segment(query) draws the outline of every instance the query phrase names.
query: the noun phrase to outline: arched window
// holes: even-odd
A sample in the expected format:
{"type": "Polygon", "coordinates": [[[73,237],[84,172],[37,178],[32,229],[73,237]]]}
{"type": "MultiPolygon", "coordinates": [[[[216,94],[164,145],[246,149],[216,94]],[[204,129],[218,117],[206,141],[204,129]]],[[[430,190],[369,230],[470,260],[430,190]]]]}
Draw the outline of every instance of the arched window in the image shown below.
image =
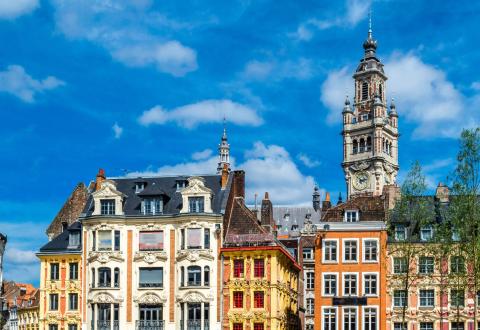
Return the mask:
{"type": "Polygon", "coordinates": [[[114,287],[117,288],[119,287],[120,279],[120,270],[118,267],[114,269],[114,287]]]}
{"type": "Polygon", "coordinates": [[[106,267],[102,267],[98,269],[98,287],[110,287],[111,285],[111,269],[106,267]]]}
{"type": "Polygon", "coordinates": [[[362,81],[362,100],[367,100],[368,98],[368,84],[365,80],[363,83],[362,81]]]}
{"type": "Polygon", "coordinates": [[[371,151],[372,147],[372,140],[370,136],[366,138],[368,139],[367,140],[366,151],[371,151]]]}
{"type": "Polygon", "coordinates": [[[205,266],[204,269],[204,286],[209,286],[210,275],[210,271],[209,266],[205,266]]]}
{"type": "Polygon", "coordinates": [[[353,140],[353,154],[357,154],[358,152],[358,142],[355,138],[355,140],[353,140]]]}
{"type": "Polygon", "coordinates": [[[360,140],[359,152],[361,153],[365,151],[365,141],[362,137],[360,140]]]}
{"type": "Polygon", "coordinates": [[[190,266],[187,268],[188,276],[188,286],[200,286],[201,284],[201,267],[199,266],[190,266]]]}
{"type": "Polygon", "coordinates": [[[389,155],[392,155],[392,143],[390,143],[389,146],[389,155]]]}

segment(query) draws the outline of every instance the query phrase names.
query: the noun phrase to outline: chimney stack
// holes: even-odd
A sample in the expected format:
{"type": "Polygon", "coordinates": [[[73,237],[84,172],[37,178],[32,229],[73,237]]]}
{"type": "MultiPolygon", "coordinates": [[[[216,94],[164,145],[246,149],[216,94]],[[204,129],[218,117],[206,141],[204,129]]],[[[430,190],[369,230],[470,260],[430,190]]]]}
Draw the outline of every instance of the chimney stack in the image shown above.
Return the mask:
{"type": "Polygon", "coordinates": [[[244,199],[245,197],[245,172],[242,170],[235,170],[233,173],[233,181],[232,185],[233,195],[235,197],[240,197],[244,199]]]}
{"type": "Polygon", "coordinates": [[[441,182],[440,182],[436,188],[435,197],[439,202],[444,203],[448,203],[449,201],[449,188],[441,182]]]}
{"type": "Polygon", "coordinates": [[[223,167],[221,173],[221,188],[223,191],[226,187],[228,182],[229,171],[228,166],[227,164],[223,164],[223,167]]]}
{"type": "Polygon", "coordinates": [[[273,207],[272,203],[269,199],[269,195],[268,192],[265,192],[265,195],[261,205],[261,225],[264,226],[270,226],[271,230],[273,230],[275,226],[274,220],[273,217],[273,207]]]}
{"type": "Polygon", "coordinates": [[[99,171],[96,176],[95,186],[95,190],[98,191],[101,187],[102,182],[106,180],[105,173],[104,169],[99,169],[99,171]]]}
{"type": "Polygon", "coordinates": [[[328,192],[327,191],[325,199],[322,204],[322,210],[326,210],[331,208],[332,205],[330,199],[330,193],[328,192]]]}

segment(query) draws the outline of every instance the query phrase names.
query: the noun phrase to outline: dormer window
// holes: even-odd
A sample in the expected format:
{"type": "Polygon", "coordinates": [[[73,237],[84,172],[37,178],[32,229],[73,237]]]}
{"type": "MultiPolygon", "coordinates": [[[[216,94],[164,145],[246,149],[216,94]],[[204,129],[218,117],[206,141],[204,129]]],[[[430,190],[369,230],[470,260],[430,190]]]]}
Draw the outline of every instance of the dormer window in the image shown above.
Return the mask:
{"type": "Polygon", "coordinates": [[[292,232],[293,231],[297,231],[299,227],[298,226],[297,224],[293,224],[291,227],[292,232]]]}
{"type": "Polygon", "coordinates": [[[144,182],[136,182],[135,185],[135,193],[139,193],[145,189],[145,187],[146,183],[144,182]]]}
{"type": "Polygon", "coordinates": [[[161,214],[163,213],[163,199],[159,198],[147,198],[142,201],[142,213],[146,215],[150,215],[161,214]]]}
{"type": "Polygon", "coordinates": [[[100,199],[100,204],[101,210],[100,214],[103,215],[114,215],[115,213],[115,200],[113,199],[102,199],[101,201],[100,199]]]}
{"type": "Polygon", "coordinates": [[[180,191],[182,189],[186,187],[187,183],[187,181],[185,180],[176,180],[176,191],[180,191]]]}
{"type": "Polygon", "coordinates": [[[358,210],[348,210],[350,211],[346,211],[345,214],[344,221],[347,222],[358,222],[359,220],[359,214],[358,210]]]}
{"type": "Polygon", "coordinates": [[[204,211],[204,197],[188,197],[189,207],[189,212],[192,213],[203,213],[204,211]]]}
{"type": "Polygon", "coordinates": [[[403,241],[405,240],[407,235],[406,234],[406,229],[404,225],[396,225],[395,228],[394,237],[395,235],[395,240],[399,241],[403,241]]]}
{"type": "Polygon", "coordinates": [[[69,237],[69,243],[68,248],[78,248],[80,245],[80,232],[70,232],[69,237]]]}
{"type": "Polygon", "coordinates": [[[420,237],[422,241],[428,241],[432,239],[433,237],[433,229],[431,225],[427,225],[427,226],[421,228],[420,233],[420,237]]]}

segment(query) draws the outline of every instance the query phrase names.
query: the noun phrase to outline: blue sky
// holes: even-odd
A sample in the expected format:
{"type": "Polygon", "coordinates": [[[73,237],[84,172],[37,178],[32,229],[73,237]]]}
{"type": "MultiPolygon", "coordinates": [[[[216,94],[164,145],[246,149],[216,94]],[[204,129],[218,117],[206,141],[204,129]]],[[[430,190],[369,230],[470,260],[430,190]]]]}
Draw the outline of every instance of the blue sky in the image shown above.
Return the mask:
{"type": "Polygon", "coordinates": [[[463,128],[478,125],[480,98],[479,1],[262,1],[200,1],[98,0],[94,1],[34,0],[0,1],[0,128],[0,170],[3,174],[0,189],[0,231],[9,235],[6,259],[6,278],[38,284],[38,266],[34,252],[46,242],[45,229],[77,183],[91,181],[101,166],[109,175],[210,173],[216,169],[215,153],[222,129],[222,118],[225,113],[235,167],[246,170],[248,200],[268,190],[273,201],[278,204],[309,204],[314,182],[334,196],[345,189],[340,165],[342,148],[340,118],[344,98],[353,88],[352,74],[363,53],[362,45],[367,33],[369,9],[373,11],[373,35],[378,41],[378,52],[388,76],[387,93],[395,97],[400,119],[400,179],[416,158],[423,164],[431,188],[454,167],[458,133],[463,128]]]}

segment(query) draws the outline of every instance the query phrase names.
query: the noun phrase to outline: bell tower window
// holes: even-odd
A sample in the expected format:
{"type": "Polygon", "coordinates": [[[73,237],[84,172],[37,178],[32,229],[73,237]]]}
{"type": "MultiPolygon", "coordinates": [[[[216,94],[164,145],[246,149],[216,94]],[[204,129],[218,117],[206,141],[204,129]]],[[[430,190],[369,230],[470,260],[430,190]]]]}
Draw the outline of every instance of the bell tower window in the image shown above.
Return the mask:
{"type": "Polygon", "coordinates": [[[367,153],[369,151],[371,151],[372,147],[372,140],[370,136],[367,139],[366,149],[367,153]]]}
{"type": "Polygon", "coordinates": [[[353,140],[353,154],[357,154],[358,152],[358,142],[357,140],[353,140]]]}
{"type": "Polygon", "coordinates": [[[383,100],[383,91],[382,84],[380,84],[379,87],[379,96],[380,100],[383,100]]]}
{"type": "Polygon", "coordinates": [[[362,82],[362,86],[361,90],[362,100],[363,101],[368,99],[368,83],[366,82],[362,82]]]}

